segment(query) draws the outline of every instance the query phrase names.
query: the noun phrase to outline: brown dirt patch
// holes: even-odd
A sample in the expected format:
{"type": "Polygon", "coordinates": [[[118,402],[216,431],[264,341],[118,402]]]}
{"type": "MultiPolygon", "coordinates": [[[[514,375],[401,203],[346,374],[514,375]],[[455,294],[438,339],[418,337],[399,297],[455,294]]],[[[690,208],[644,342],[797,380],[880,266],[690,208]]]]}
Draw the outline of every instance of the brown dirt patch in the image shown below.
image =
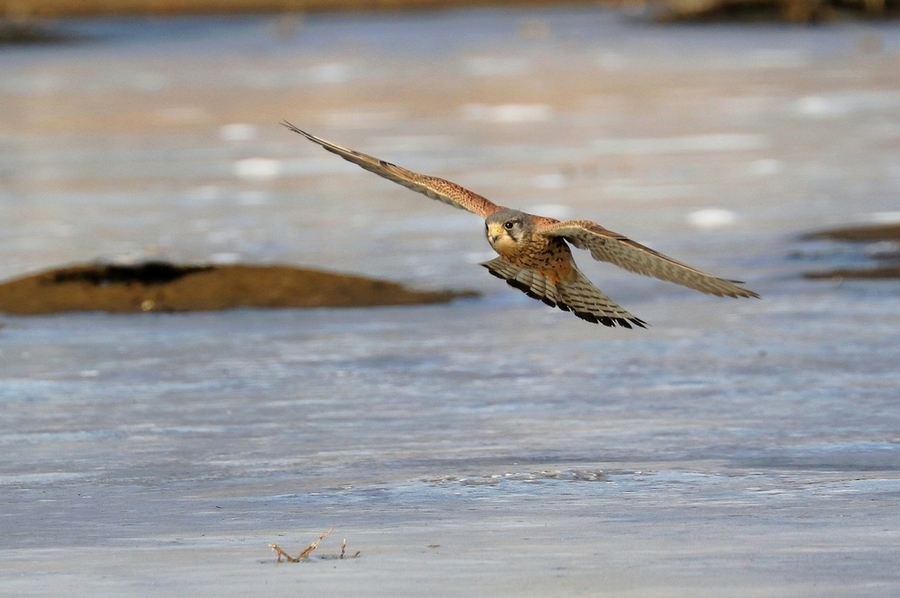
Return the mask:
{"type": "Polygon", "coordinates": [[[900,241],[900,223],[890,223],[892,224],[860,225],[841,227],[808,233],[801,238],[807,240],[831,240],[855,242],[900,241]]]}
{"type": "Polygon", "coordinates": [[[888,266],[884,267],[851,269],[838,269],[821,272],[809,272],[804,274],[805,278],[815,279],[900,279],[900,266],[888,266]]]}
{"type": "MultiPolygon", "coordinates": [[[[434,10],[474,6],[498,6],[553,5],[546,0],[117,0],[113,2],[109,0],[0,0],[0,15],[18,21],[31,18],[108,15],[161,15],[251,13],[295,13],[329,11],[356,11],[422,9],[434,10]]],[[[661,21],[692,20],[784,20],[794,22],[829,21],[850,16],[869,18],[896,18],[900,12],[897,0],[571,0],[570,4],[594,4],[640,8],[650,5],[649,15],[661,21]]]]}
{"type": "Polygon", "coordinates": [[[79,265],[49,270],[0,283],[0,312],[16,315],[35,315],[74,311],[102,311],[115,313],[207,311],[241,308],[357,307],[440,303],[478,294],[470,291],[418,291],[393,282],[280,265],[270,266],[235,265],[176,265],[165,262],[149,262],[128,266],[99,264],[79,265]]]}
{"type": "MultiPolygon", "coordinates": [[[[802,240],[827,240],[857,243],[863,243],[892,242],[900,245],[900,223],[889,224],[859,225],[841,227],[808,233],[802,236],[802,240]]],[[[823,271],[804,272],[804,277],[811,279],[900,279],[900,264],[889,264],[870,268],[843,268],[823,271]]],[[[896,252],[891,252],[885,259],[896,261],[896,252]]]]}

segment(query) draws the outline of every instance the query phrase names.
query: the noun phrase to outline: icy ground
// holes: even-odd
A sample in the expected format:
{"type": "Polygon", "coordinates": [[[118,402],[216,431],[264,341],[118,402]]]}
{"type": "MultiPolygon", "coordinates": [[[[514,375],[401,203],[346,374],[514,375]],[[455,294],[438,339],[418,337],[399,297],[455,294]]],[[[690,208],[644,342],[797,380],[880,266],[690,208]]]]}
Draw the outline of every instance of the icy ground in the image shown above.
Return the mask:
{"type": "Polygon", "coordinates": [[[12,596],[568,596],[896,596],[900,585],[900,282],[806,281],[800,273],[858,259],[836,245],[799,243],[795,235],[829,225],[892,219],[900,201],[900,30],[888,25],[653,27],[593,8],[226,19],[79,21],[61,25],[86,37],[73,45],[0,49],[0,278],[76,261],[142,259],[297,264],[384,277],[425,288],[476,288],[485,297],[431,307],[124,316],[89,314],[0,320],[0,594],[12,596]],[[588,217],[698,267],[747,282],[763,300],[720,300],[598,265],[579,251],[579,263],[605,292],[652,326],[648,331],[611,330],[579,321],[510,290],[475,264],[491,256],[479,220],[354,168],[276,125],[280,119],[406,167],[456,180],[498,202],[558,217],[588,217]],[[294,553],[333,526],[309,562],[276,564],[271,541],[294,553]],[[359,559],[333,560],[344,537],[359,559]]]}

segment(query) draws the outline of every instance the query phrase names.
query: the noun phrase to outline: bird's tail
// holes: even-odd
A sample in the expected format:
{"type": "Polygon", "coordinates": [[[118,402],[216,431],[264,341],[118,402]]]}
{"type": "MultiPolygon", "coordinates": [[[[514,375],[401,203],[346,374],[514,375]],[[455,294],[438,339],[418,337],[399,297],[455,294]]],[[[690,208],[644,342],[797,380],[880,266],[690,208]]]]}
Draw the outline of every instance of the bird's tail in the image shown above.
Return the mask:
{"type": "Polygon", "coordinates": [[[574,280],[554,283],[537,271],[513,264],[501,256],[481,264],[493,275],[506,281],[509,285],[522,291],[528,296],[542,301],[547,305],[571,312],[581,319],[611,327],[618,325],[629,329],[633,325],[646,328],[646,323],[626,311],[601,292],[576,268],[574,280]]]}

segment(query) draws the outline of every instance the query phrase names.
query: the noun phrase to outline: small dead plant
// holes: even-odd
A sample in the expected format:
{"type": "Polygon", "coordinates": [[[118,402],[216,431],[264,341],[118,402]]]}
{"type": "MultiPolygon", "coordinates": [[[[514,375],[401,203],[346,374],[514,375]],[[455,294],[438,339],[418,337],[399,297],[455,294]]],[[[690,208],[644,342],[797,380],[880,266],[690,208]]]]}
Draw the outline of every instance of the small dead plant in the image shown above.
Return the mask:
{"type": "MultiPolygon", "coordinates": [[[[316,549],[321,541],[333,532],[333,527],[323,533],[296,557],[291,556],[275,543],[271,543],[270,548],[277,553],[277,562],[281,562],[283,558],[290,562],[296,563],[308,558],[311,553],[316,549]]],[[[352,555],[346,555],[346,548],[347,542],[345,538],[342,543],[340,555],[326,555],[321,558],[326,559],[353,559],[359,557],[362,552],[358,551],[352,555]]]]}

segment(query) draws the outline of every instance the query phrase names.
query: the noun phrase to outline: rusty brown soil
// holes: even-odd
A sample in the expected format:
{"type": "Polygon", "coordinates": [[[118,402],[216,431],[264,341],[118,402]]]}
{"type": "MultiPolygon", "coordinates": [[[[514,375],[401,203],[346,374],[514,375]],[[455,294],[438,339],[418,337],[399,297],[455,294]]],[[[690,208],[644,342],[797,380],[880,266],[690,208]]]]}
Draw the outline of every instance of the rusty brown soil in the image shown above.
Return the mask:
{"type": "MultiPolygon", "coordinates": [[[[854,225],[823,230],[806,234],[801,238],[807,240],[827,240],[858,243],[872,243],[882,241],[900,243],[900,223],[888,223],[888,224],[854,225]]],[[[900,279],[900,264],[888,264],[870,268],[843,268],[824,271],[806,272],[804,277],[811,279],[900,279]]]]}
{"type": "Polygon", "coordinates": [[[477,294],[469,291],[423,291],[411,289],[394,282],[281,265],[264,266],[242,265],[181,266],[163,262],[148,262],[131,266],[94,264],[73,266],[49,270],[0,283],[0,312],[16,315],[35,315],[77,311],[101,311],[114,313],[203,311],[248,308],[358,307],[441,303],[477,294]]]}
{"type": "MultiPolygon", "coordinates": [[[[512,6],[551,4],[544,0],[112,0],[0,0],[0,16],[19,19],[35,17],[48,17],[145,14],[160,15],[193,14],[260,13],[336,11],[356,11],[418,9],[439,9],[479,5],[512,6]]],[[[569,0],[568,4],[602,4],[594,0],[569,0]]],[[[607,4],[617,4],[619,0],[610,0],[607,4]]]]}
{"type": "MultiPolygon", "coordinates": [[[[505,6],[554,5],[547,0],[113,0],[0,0],[0,19],[5,17],[15,23],[23,23],[35,18],[55,18],[77,16],[215,14],[242,13],[299,13],[329,11],[368,11],[428,10],[480,6],[505,6]]],[[[645,16],[659,21],[700,20],[783,20],[800,23],[830,21],[850,16],[872,19],[883,18],[896,19],[900,13],[900,0],[567,0],[567,4],[576,4],[631,7],[635,10],[652,6],[645,16]]],[[[21,37],[21,31],[12,31],[16,37],[21,37]]]]}
{"type": "Polygon", "coordinates": [[[840,227],[809,233],[803,236],[804,239],[813,240],[830,240],[854,242],[900,241],[900,223],[889,223],[887,224],[859,225],[840,227]]]}

